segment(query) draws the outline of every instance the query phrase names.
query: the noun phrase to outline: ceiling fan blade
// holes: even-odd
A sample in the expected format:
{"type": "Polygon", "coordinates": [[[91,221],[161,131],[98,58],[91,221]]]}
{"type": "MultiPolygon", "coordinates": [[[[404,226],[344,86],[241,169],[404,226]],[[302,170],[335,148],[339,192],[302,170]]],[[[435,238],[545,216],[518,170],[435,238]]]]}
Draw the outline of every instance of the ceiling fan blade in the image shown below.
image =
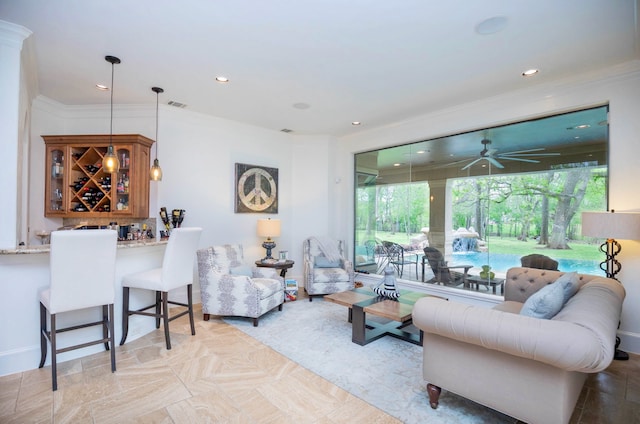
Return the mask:
{"type": "Polygon", "coordinates": [[[525,153],[511,153],[499,154],[496,156],[501,157],[538,157],[559,156],[562,154],[558,153],[553,153],[549,152],[551,153],[533,153],[529,154],[525,153]]]}
{"type": "Polygon", "coordinates": [[[474,160],[462,168],[461,170],[465,170],[469,168],[478,162],[487,158],[482,157],[474,160]]]}
{"type": "Polygon", "coordinates": [[[527,153],[543,151],[546,149],[542,148],[534,148],[532,149],[528,149],[516,151],[512,151],[503,153],[500,153],[500,155],[511,155],[516,154],[527,153]]]}
{"type": "Polygon", "coordinates": [[[490,157],[486,157],[487,160],[496,167],[502,169],[505,167],[494,158],[490,157]]]}
{"type": "Polygon", "coordinates": [[[461,163],[467,162],[473,160],[470,158],[466,158],[468,159],[464,159],[448,163],[436,166],[432,169],[437,169],[444,168],[457,165],[461,163]]]}
{"type": "Polygon", "coordinates": [[[518,157],[500,157],[500,159],[505,160],[518,161],[522,162],[535,163],[540,163],[540,160],[522,158],[518,157]]]}

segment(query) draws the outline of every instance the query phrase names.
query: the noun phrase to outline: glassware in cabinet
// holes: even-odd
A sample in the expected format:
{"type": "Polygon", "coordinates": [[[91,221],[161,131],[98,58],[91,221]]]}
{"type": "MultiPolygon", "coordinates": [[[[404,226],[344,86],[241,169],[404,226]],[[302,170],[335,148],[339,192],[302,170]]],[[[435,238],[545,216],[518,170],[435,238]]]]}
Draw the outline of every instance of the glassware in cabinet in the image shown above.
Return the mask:
{"type": "Polygon", "coordinates": [[[47,148],[47,169],[49,173],[46,188],[45,211],[45,215],[51,214],[52,215],[61,214],[65,212],[64,198],[65,152],[66,148],[58,146],[47,148]]]}
{"type": "Polygon", "coordinates": [[[49,187],[45,204],[45,215],[65,217],[149,217],[149,185],[148,170],[150,165],[149,154],[153,140],[137,134],[117,135],[63,135],[43,136],[48,152],[46,179],[46,187],[49,187]],[[120,164],[120,170],[116,173],[106,173],[102,168],[102,160],[111,141],[120,164]],[[62,150],[65,163],[62,167],[62,175],[59,193],[53,185],[54,177],[60,171],[50,153],[51,149],[62,150]],[[60,210],[52,210],[51,201],[62,195],[60,210]]]}

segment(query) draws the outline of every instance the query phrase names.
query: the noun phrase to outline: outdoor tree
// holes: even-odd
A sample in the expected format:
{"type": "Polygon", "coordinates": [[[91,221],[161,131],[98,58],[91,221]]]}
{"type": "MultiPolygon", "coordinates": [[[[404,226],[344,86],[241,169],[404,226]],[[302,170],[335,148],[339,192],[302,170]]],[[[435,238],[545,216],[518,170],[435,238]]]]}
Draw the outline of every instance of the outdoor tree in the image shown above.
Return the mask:
{"type": "Polygon", "coordinates": [[[566,249],[570,248],[567,242],[567,230],[572,219],[578,210],[580,206],[586,190],[590,175],[590,170],[586,168],[577,168],[564,173],[565,180],[562,189],[559,193],[550,193],[550,196],[557,198],[557,204],[552,224],[552,229],[549,241],[549,248],[554,249],[566,249]]]}

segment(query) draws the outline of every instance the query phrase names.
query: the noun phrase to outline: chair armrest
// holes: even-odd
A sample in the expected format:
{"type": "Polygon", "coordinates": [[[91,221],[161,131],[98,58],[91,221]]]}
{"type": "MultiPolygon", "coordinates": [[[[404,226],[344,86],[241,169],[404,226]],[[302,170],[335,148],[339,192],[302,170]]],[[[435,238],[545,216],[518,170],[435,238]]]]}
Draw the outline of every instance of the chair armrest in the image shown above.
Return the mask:
{"type": "Polygon", "coordinates": [[[449,269],[457,269],[464,268],[464,272],[465,274],[467,273],[469,269],[473,267],[473,265],[451,265],[453,266],[448,266],[449,269]]]}
{"type": "Polygon", "coordinates": [[[466,286],[468,279],[468,270],[474,266],[472,265],[456,265],[447,267],[449,270],[456,269],[460,269],[464,268],[463,275],[463,281],[465,285],[466,286]]]}
{"type": "Polygon", "coordinates": [[[208,278],[204,281],[201,280],[201,288],[206,291],[209,290],[208,287],[209,286],[219,287],[223,280],[227,285],[231,280],[231,284],[235,287],[240,286],[250,286],[253,290],[257,291],[257,287],[253,283],[251,278],[245,275],[241,275],[229,274],[221,272],[214,270],[210,270],[207,276],[208,278]]]}
{"type": "Polygon", "coordinates": [[[253,278],[264,278],[279,279],[281,278],[278,271],[277,270],[273,268],[260,267],[254,266],[256,267],[252,267],[252,270],[253,278]]]}

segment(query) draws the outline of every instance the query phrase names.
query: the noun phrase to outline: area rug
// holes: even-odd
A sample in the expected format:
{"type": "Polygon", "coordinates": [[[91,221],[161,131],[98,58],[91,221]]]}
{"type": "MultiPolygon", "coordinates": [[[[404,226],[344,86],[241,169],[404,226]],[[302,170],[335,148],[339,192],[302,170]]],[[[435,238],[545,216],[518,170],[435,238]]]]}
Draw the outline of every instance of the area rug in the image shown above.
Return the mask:
{"type": "Polygon", "coordinates": [[[422,378],[422,347],[387,336],[363,346],[351,342],[351,325],[347,321],[347,308],[318,298],[310,302],[305,298],[285,303],[282,312],[275,310],[261,317],[257,328],[252,326],[252,320],[245,318],[225,318],[225,321],[299,364],[405,423],[513,423],[514,419],[445,391],[441,394],[439,407],[435,410],[430,408],[426,391],[426,384],[422,378]]]}

